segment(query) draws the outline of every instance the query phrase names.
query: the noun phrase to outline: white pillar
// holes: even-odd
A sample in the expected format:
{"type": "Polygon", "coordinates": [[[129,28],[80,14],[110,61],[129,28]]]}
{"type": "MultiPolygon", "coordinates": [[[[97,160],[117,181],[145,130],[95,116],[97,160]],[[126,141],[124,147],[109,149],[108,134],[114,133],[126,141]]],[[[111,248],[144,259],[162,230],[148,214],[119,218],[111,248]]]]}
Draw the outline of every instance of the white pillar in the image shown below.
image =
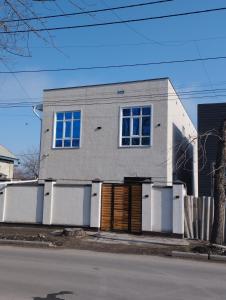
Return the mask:
{"type": "Polygon", "coordinates": [[[45,181],[44,192],[43,209],[43,224],[50,225],[52,222],[52,211],[54,192],[54,186],[56,182],[51,180],[47,180],[45,181]]]}
{"type": "Polygon", "coordinates": [[[186,194],[186,191],[183,183],[179,182],[173,184],[173,233],[182,237],[184,236],[184,198],[186,194]]]}
{"type": "Polygon", "coordinates": [[[5,221],[5,217],[6,201],[7,185],[2,183],[1,185],[0,183],[0,222],[4,222],[5,221]]]}
{"type": "Polygon", "coordinates": [[[142,231],[144,232],[148,232],[152,231],[151,208],[152,210],[152,193],[153,183],[150,181],[152,180],[148,180],[142,183],[142,231]]]}
{"type": "Polygon", "coordinates": [[[90,227],[92,228],[99,229],[101,224],[101,200],[102,182],[99,180],[96,180],[92,181],[91,200],[91,204],[90,223],[90,227]]]}

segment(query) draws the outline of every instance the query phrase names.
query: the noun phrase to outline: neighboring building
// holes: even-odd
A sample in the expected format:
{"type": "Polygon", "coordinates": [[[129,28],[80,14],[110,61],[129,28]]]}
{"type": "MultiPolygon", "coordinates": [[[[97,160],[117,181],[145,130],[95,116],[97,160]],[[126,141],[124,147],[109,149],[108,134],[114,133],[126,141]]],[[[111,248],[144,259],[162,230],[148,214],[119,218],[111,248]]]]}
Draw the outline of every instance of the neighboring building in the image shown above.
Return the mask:
{"type": "Polygon", "coordinates": [[[121,183],[130,180],[139,181],[149,177],[157,185],[172,185],[173,180],[181,180],[187,184],[189,194],[197,194],[197,162],[196,155],[197,151],[196,138],[191,144],[190,142],[197,134],[196,130],[185,110],[170,81],[168,78],[98,85],[53,89],[44,91],[42,132],[39,181],[51,178],[55,180],[60,184],[80,182],[88,184],[97,177],[104,182],[121,183]]]}
{"type": "Polygon", "coordinates": [[[0,180],[5,179],[12,179],[13,177],[14,163],[16,159],[16,157],[7,149],[4,146],[0,145],[0,180]]]}
{"type": "Polygon", "coordinates": [[[208,132],[212,131],[217,134],[214,136],[209,135],[205,142],[205,137],[198,140],[202,143],[203,147],[199,147],[199,194],[202,196],[211,196],[213,193],[213,177],[214,175],[213,170],[216,159],[218,144],[218,140],[217,135],[223,124],[223,122],[226,118],[226,103],[215,103],[211,104],[202,104],[198,105],[198,132],[199,136],[204,135],[208,132]]]}

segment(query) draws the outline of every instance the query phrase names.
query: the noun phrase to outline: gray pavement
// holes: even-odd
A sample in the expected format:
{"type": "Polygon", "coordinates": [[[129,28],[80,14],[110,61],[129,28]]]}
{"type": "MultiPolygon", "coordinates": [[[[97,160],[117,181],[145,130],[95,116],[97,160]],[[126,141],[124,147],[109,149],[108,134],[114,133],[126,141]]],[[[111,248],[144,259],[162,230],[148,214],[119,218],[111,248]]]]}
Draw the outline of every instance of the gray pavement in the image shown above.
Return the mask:
{"type": "Polygon", "coordinates": [[[190,244],[188,240],[184,239],[174,238],[170,237],[166,237],[142,235],[136,235],[124,233],[104,232],[100,232],[96,233],[96,232],[87,231],[88,236],[92,237],[92,240],[99,242],[113,244],[124,244],[129,245],[133,244],[134,245],[156,245],[177,246],[187,246],[190,244]]]}
{"type": "Polygon", "coordinates": [[[192,261],[150,256],[142,256],[102,253],[72,250],[41,249],[21,248],[4,246],[0,248],[0,299],[9,300],[31,299],[32,300],[58,300],[63,299],[68,300],[75,299],[79,300],[114,299],[127,300],[125,299],[136,300],[144,299],[153,300],[193,300],[210,299],[219,300],[226,299],[226,264],[192,261]]]}

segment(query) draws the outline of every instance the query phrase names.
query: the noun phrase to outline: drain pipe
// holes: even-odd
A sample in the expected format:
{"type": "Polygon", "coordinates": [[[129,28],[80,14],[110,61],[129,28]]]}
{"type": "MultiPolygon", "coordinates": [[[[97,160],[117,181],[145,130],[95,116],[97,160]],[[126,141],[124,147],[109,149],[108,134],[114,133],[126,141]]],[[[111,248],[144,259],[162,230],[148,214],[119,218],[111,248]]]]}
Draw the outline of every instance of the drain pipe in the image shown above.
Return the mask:
{"type": "Polygon", "coordinates": [[[39,176],[40,168],[41,152],[41,148],[42,132],[42,118],[39,114],[38,111],[43,111],[43,104],[40,104],[36,105],[32,107],[33,111],[33,112],[40,121],[41,122],[40,131],[40,135],[39,150],[39,167],[38,174],[39,176]]]}

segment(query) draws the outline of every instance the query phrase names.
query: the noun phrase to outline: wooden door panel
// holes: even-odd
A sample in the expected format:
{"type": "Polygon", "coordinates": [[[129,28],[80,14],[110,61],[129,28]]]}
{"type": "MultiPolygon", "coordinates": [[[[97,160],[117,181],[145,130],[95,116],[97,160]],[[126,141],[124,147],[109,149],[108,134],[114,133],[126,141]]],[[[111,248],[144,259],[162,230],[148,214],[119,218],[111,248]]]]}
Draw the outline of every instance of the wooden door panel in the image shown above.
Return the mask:
{"type": "Polygon", "coordinates": [[[134,233],[140,233],[142,229],[142,189],[141,185],[135,185],[137,184],[130,185],[120,184],[103,184],[102,189],[102,194],[101,217],[101,230],[110,231],[110,230],[123,231],[128,231],[134,233]]]}
{"type": "Polygon", "coordinates": [[[131,232],[136,233],[140,233],[142,229],[142,201],[141,197],[142,193],[142,189],[141,185],[132,185],[131,188],[131,232]]]}
{"type": "Polygon", "coordinates": [[[113,230],[129,231],[128,230],[128,226],[129,206],[129,200],[128,202],[129,191],[127,186],[123,185],[117,186],[118,185],[114,186],[114,201],[113,208],[114,206],[113,219],[113,230]]]}
{"type": "Polygon", "coordinates": [[[101,215],[101,230],[108,231],[112,230],[111,229],[111,223],[112,205],[112,185],[110,184],[103,184],[102,187],[102,196],[101,215]]]}

